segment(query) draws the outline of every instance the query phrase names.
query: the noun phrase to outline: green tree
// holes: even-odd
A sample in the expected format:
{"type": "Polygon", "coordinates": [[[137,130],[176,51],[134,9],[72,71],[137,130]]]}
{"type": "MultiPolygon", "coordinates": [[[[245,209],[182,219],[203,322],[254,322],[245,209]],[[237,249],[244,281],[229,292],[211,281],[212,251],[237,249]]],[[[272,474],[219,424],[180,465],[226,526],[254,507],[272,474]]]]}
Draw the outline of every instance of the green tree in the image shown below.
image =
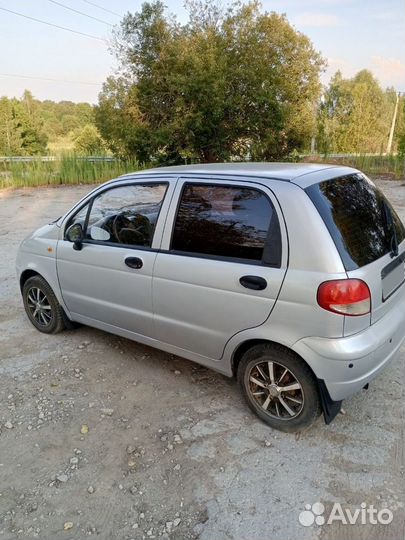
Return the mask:
{"type": "Polygon", "coordinates": [[[316,127],[315,105],[320,92],[319,74],[324,63],[307,37],[295,30],[282,15],[261,12],[260,4],[252,2],[245,5],[235,4],[223,11],[213,2],[188,2],[189,20],[184,26],[166,13],[162,2],[144,3],[140,12],[125,16],[115,37],[113,49],[120,63],[120,76],[108,78],[100,95],[95,117],[97,126],[112,151],[127,155],[134,155],[141,161],[179,162],[190,159],[206,162],[233,159],[269,159],[278,158],[308,145],[316,127]]]}
{"type": "Polygon", "coordinates": [[[0,153],[7,155],[33,155],[46,152],[47,138],[39,112],[38,104],[30,92],[26,90],[21,100],[4,98],[0,99],[0,153]]]}
{"type": "Polygon", "coordinates": [[[18,105],[18,100],[11,100],[3,96],[0,100],[0,155],[11,156],[21,154],[21,128],[19,125],[15,110],[18,105]]]}
{"type": "Polygon", "coordinates": [[[104,145],[102,140],[97,129],[94,125],[90,124],[86,124],[78,133],[74,139],[74,148],[77,153],[84,155],[98,155],[104,152],[104,145]]]}
{"type": "Polygon", "coordinates": [[[323,153],[337,152],[348,153],[376,153],[385,151],[388,139],[393,110],[395,105],[396,95],[393,89],[383,90],[378,82],[371,72],[363,69],[350,79],[344,79],[339,71],[333,77],[323,96],[318,113],[318,148],[323,153]]]}

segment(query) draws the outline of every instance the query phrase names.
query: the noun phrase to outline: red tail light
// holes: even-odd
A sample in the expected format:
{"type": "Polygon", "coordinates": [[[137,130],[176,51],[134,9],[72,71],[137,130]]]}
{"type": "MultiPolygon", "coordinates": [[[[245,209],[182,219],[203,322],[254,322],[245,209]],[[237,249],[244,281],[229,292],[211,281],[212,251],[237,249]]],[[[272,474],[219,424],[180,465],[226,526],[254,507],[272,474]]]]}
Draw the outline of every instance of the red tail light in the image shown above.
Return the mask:
{"type": "Polygon", "coordinates": [[[343,279],[341,280],[333,280],[322,283],[318,288],[317,299],[319,305],[326,310],[336,313],[351,316],[358,316],[368,314],[371,310],[371,298],[370,291],[367,285],[364,281],[357,279],[343,279]]]}

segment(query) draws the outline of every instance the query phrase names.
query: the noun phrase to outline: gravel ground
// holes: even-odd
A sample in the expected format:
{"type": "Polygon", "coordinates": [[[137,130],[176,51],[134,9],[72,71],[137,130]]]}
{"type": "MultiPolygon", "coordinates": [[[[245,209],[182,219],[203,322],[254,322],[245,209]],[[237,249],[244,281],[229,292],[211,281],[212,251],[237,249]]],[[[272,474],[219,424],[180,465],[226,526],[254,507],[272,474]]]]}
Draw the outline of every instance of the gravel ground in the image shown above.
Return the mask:
{"type": "MultiPolygon", "coordinates": [[[[404,539],[404,477],[403,459],[404,347],[397,361],[365,391],[344,402],[345,414],[339,415],[329,427],[321,420],[299,436],[272,431],[247,410],[235,382],[183,359],[86,327],[49,337],[34,330],[25,316],[13,269],[18,244],[31,230],[61,214],[91,188],[86,186],[0,191],[0,538],[83,539],[92,536],[102,539],[138,540],[143,538],[221,540],[358,539],[404,539]],[[298,520],[299,513],[316,501],[322,502],[328,511],[335,501],[352,509],[364,502],[393,510],[394,518],[390,525],[343,525],[339,523],[303,527],[298,520]]],[[[379,180],[382,187],[405,220],[405,187],[394,181],[379,180]]]]}

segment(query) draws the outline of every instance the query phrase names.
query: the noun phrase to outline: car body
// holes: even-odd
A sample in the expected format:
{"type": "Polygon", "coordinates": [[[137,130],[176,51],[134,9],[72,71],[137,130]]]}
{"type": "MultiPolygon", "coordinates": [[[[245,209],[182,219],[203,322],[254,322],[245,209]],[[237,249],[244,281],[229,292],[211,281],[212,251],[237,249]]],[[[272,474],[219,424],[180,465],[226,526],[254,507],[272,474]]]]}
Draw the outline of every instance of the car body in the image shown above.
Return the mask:
{"type": "MultiPolygon", "coordinates": [[[[403,225],[385,198],[363,174],[353,168],[312,164],[236,163],[159,168],[126,175],[97,187],[58,220],[39,229],[22,242],[17,259],[17,272],[22,292],[28,279],[41,276],[55,295],[63,319],[92,326],[192,360],[230,377],[236,374],[240,361],[256,347],[256,355],[286,355],[292,358],[292,369],[284,376],[294,381],[294,362],[302,363],[312,379],[327,422],[340,410],[341,401],[366,386],[391,361],[405,338],[405,233],[403,225]],[[329,299],[359,294],[352,303],[336,305],[329,299]]],[[[266,421],[266,404],[276,402],[282,387],[273,381],[269,360],[263,360],[268,372],[261,366],[244,384],[258,384],[249,389],[266,421]]],[[[47,316],[33,288],[25,306],[33,324],[33,310],[42,317],[36,326],[45,331],[47,316]]],[[[293,392],[289,397],[292,403],[303,403],[304,396],[293,392]]],[[[285,402],[271,414],[276,417],[285,402]]],[[[282,361],[277,369],[290,368],[282,361]]],[[[284,430],[283,425],[267,422],[284,430]]]]}

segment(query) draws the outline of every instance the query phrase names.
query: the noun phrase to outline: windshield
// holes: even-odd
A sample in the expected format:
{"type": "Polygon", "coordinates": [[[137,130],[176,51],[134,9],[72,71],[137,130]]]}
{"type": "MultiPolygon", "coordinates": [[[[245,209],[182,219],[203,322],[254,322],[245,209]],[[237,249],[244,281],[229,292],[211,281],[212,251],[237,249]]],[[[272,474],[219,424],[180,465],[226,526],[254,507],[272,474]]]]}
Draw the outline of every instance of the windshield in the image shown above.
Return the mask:
{"type": "Polygon", "coordinates": [[[388,253],[397,254],[397,247],[405,237],[405,230],[403,225],[393,208],[379,189],[368,179],[360,173],[356,173],[312,185],[305,190],[323,219],[333,239],[340,254],[346,270],[351,271],[373,262],[388,253]]]}

